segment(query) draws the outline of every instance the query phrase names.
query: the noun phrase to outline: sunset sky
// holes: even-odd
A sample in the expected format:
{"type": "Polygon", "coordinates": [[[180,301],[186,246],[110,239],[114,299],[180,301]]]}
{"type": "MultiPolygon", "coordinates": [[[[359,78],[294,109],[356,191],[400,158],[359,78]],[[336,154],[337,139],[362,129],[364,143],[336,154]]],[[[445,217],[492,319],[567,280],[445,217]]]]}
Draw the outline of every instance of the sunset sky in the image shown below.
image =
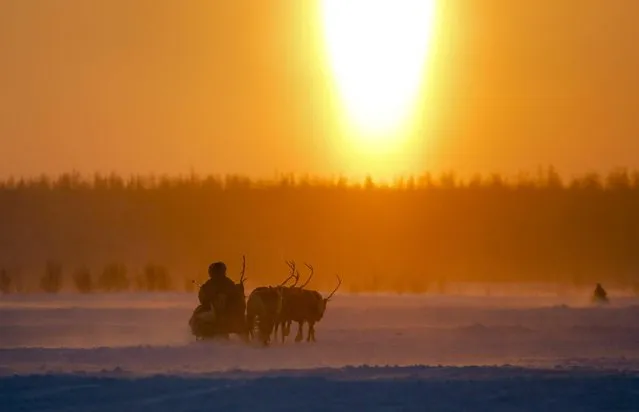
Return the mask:
{"type": "MultiPolygon", "coordinates": [[[[427,55],[422,70],[416,112],[409,126],[379,150],[368,150],[357,132],[345,126],[345,107],[324,46],[325,32],[318,2],[309,0],[171,0],[0,0],[0,177],[70,171],[136,173],[235,173],[271,177],[277,172],[328,174],[390,174],[454,169],[461,174],[500,172],[509,174],[551,164],[567,175],[595,170],[604,172],[618,166],[639,167],[639,3],[635,0],[549,0],[527,1],[499,0],[437,0],[427,55]]],[[[408,24],[378,22],[373,26],[389,33],[408,24]]],[[[398,79],[387,79],[371,88],[392,89],[398,79]]],[[[372,45],[381,65],[385,48],[372,45]]],[[[361,20],[353,18],[352,31],[360,30],[361,20]]],[[[381,43],[380,34],[370,38],[381,43]]]]}

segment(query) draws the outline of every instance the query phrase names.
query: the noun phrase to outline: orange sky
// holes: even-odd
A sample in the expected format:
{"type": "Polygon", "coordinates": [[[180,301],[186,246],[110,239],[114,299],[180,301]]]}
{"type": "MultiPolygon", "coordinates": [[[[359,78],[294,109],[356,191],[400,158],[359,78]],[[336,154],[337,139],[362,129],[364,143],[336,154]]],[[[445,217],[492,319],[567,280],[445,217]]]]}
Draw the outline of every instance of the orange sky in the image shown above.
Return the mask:
{"type": "MultiPolygon", "coordinates": [[[[320,48],[320,30],[314,1],[265,0],[172,0],[0,0],[0,176],[63,172],[68,170],[136,173],[236,172],[271,177],[277,170],[326,174],[352,170],[352,154],[344,154],[336,119],[336,97],[320,48]]],[[[415,147],[419,170],[455,169],[461,173],[528,170],[551,163],[567,174],[622,166],[639,167],[639,48],[639,3],[635,0],[540,0],[536,1],[480,0],[439,0],[436,30],[428,73],[431,83],[422,97],[429,112],[422,117],[421,145],[415,147]]],[[[401,163],[401,157],[374,160],[401,163]]]]}

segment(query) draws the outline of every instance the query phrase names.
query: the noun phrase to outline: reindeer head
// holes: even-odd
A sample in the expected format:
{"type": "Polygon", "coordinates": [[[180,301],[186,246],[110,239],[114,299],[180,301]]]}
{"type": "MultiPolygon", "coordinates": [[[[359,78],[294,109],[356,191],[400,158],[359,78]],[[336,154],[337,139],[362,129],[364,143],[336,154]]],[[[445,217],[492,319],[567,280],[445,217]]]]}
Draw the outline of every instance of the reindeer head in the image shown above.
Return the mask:
{"type": "Polygon", "coordinates": [[[326,310],[327,304],[339,288],[342,282],[341,278],[337,274],[336,276],[338,280],[338,283],[335,289],[325,298],[324,298],[317,292],[316,291],[318,298],[319,298],[317,302],[318,304],[317,308],[319,317],[318,320],[322,319],[324,315],[326,310]]]}

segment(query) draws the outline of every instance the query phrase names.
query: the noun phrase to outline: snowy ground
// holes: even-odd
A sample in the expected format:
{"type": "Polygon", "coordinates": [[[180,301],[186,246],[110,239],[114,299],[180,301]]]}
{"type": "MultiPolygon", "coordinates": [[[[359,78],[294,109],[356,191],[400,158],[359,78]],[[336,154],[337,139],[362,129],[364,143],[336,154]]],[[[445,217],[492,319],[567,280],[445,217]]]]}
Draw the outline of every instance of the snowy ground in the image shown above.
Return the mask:
{"type": "Polygon", "coordinates": [[[215,344],[194,342],[186,324],[195,303],[193,294],[161,294],[83,295],[1,297],[0,304],[0,403],[3,411],[119,410],[201,410],[204,405],[259,410],[439,410],[639,410],[639,301],[629,297],[615,300],[608,308],[592,308],[583,297],[558,297],[366,296],[338,296],[330,304],[325,318],[317,328],[317,344],[287,342],[267,348],[248,347],[237,341],[215,344]]]}

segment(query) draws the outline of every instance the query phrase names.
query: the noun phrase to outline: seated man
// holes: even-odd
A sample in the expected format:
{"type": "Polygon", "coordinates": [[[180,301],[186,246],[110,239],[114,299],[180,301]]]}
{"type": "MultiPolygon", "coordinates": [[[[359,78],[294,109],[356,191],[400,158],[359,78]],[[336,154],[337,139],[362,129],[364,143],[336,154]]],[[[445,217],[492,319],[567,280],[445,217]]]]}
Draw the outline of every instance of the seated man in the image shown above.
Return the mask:
{"type": "Polygon", "coordinates": [[[201,305],[208,308],[213,307],[217,315],[224,315],[226,310],[229,299],[234,294],[235,284],[231,279],[226,276],[226,265],[222,262],[215,262],[209,266],[208,273],[210,279],[205,282],[200,288],[198,296],[201,305]]]}

